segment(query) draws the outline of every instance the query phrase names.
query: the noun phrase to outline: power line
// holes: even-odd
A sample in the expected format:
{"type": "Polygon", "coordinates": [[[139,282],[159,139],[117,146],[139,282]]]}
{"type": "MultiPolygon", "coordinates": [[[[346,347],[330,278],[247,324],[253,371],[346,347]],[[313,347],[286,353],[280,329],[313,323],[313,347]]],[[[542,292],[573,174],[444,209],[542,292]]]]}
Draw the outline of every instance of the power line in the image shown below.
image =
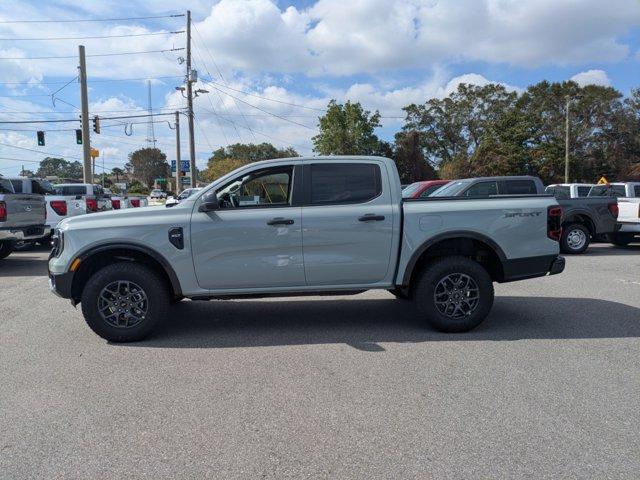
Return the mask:
{"type": "Polygon", "coordinates": [[[154,19],[171,18],[184,17],[186,14],[172,14],[169,15],[137,17],[115,18],[89,19],[48,20],[8,20],[0,21],[0,24],[21,23],[67,23],[90,22],[98,22],[121,21],[154,19]]]}
{"type": "MultiPolygon", "coordinates": [[[[121,79],[113,79],[91,80],[88,81],[89,84],[96,83],[118,82],[150,80],[175,79],[182,78],[184,76],[163,76],[154,78],[150,77],[129,78],[121,79]]],[[[29,86],[52,85],[57,85],[64,84],[64,81],[46,82],[28,82],[0,82],[0,85],[25,85],[29,86]]]]}
{"type": "MultiPolygon", "coordinates": [[[[249,106],[265,113],[269,115],[287,122],[300,126],[310,130],[315,131],[315,128],[309,126],[293,120],[291,120],[285,117],[263,109],[255,105],[249,103],[222,90],[219,91],[249,106]]],[[[211,85],[213,89],[220,90],[215,86],[211,85]]],[[[204,81],[205,84],[209,82],[204,81]]]]}
{"type": "Polygon", "coordinates": [[[203,82],[213,84],[236,92],[245,94],[245,95],[269,101],[286,105],[310,110],[322,112],[326,112],[326,109],[316,108],[290,102],[280,100],[255,94],[242,90],[233,88],[227,85],[221,84],[212,80],[203,80],[203,82]]]}
{"type": "Polygon", "coordinates": [[[151,32],[135,34],[106,35],[92,36],[63,37],[41,37],[19,38],[0,38],[0,41],[45,41],[68,40],[98,39],[114,38],[137,37],[147,36],[164,35],[172,35],[184,33],[184,29],[179,31],[159,32],[151,32]]]}
{"type": "Polygon", "coordinates": [[[80,157],[79,156],[71,155],[63,155],[58,153],[54,153],[45,151],[38,150],[25,147],[22,147],[14,145],[2,143],[0,143],[0,145],[12,148],[28,151],[59,157],[64,157],[80,159],[80,157]]]}
{"type": "MultiPolygon", "coordinates": [[[[178,51],[184,50],[184,48],[171,48],[173,49],[153,50],[148,51],[126,52],[109,53],[99,54],[94,54],[86,55],[86,57],[105,57],[112,56],[135,55],[141,54],[162,53],[178,51]]],[[[52,56],[30,57],[0,57],[0,60],[32,60],[55,59],[73,59],[77,58],[77,55],[70,55],[66,56],[52,56]]]]}
{"type": "MultiPolygon", "coordinates": [[[[47,123],[63,123],[76,122],[80,120],[76,119],[58,119],[56,120],[29,120],[7,121],[0,121],[0,124],[29,124],[36,123],[34,124],[47,123]]],[[[100,117],[102,121],[103,120],[112,120],[132,118],[154,117],[157,116],[173,115],[175,113],[154,113],[152,114],[146,114],[136,115],[122,116],[100,117]]]]}

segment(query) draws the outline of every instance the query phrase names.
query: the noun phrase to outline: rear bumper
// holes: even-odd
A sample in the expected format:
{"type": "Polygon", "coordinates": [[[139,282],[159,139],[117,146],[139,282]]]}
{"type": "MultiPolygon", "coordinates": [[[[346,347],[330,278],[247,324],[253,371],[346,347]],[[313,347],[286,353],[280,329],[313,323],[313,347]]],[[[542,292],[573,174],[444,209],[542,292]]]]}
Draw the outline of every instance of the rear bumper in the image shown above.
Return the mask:
{"type": "Polygon", "coordinates": [[[519,259],[505,260],[503,263],[503,278],[502,282],[508,282],[550,275],[558,274],[564,271],[565,265],[565,260],[562,256],[556,255],[545,255],[547,256],[530,257],[519,259]]]}
{"type": "Polygon", "coordinates": [[[48,231],[48,227],[45,225],[29,225],[31,226],[11,227],[0,227],[0,240],[16,240],[20,241],[25,240],[36,240],[45,236],[48,231]]]}

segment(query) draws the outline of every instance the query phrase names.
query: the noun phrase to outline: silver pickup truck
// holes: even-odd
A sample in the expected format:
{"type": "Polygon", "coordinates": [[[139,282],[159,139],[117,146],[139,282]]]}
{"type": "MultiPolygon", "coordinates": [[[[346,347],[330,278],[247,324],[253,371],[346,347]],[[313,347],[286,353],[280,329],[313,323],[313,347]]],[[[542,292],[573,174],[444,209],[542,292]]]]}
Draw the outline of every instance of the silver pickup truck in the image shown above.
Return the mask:
{"type": "Polygon", "coordinates": [[[493,303],[493,282],[505,282],[559,273],[564,270],[564,259],[558,255],[562,212],[553,196],[527,195],[478,199],[446,198],[402,200],[400,180],[393,160],[377,157],[316,157],[272,160],[250,164],[219,179],[177,205],[106,212],[63,220],[56,231],[49,266],[50,288],[60,296],[82,304],[83,315],[94,332],[111,341],[135,341],[150,335],[167,310],[170,303],[184,298],[203,299],[319,294],[351,294],[370,289],[389,290],[398,297],[414,300],[431,326],[446,332],[462,332],[474,328],[488,315],[493,303]]]}
{"type": "Polygon", "coordinates": [[[44,196],[36,194],[16,193],[10,180],[0,177],[0,259],[6,258],[13,250],[15,242],[41,239],[45,233],[45,217],[46,219],[44,196]]]}

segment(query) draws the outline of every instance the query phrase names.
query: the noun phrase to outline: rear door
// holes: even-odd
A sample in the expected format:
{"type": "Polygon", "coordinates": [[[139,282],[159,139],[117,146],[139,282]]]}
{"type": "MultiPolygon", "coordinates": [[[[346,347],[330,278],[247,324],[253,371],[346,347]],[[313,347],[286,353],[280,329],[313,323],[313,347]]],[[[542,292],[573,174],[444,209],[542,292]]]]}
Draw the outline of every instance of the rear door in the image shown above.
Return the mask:
{"type": "Polygon", "coordinates": [[[302,211],[304,260],[306,278],[308,286],[371,284],[384,280],[390,264],[394,222],[391,195],[384,163],[375,161],[329,162],[321,160],[305,162],[303,176],[305,196],[302,211]]]}

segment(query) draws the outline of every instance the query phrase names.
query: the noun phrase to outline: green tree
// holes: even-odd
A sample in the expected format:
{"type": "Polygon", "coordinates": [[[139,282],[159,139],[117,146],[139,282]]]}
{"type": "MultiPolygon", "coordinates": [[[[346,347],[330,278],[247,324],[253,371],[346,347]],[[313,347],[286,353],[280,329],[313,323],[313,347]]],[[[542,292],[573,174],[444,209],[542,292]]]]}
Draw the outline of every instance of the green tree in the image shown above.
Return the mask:
{"type": "Polygon", "coordinates": [[[412,131],[407,132],[399,132],[395,137],[396,144],[395,153],[391,158],[395,159],[396,164],[400,177],[402,183],[410,183],[437,178],[437,174],[432,166],[427,163],[420,146],[420,137],[418,132],[412,131]]]}
{"type": "Polygon", "coordinates": [[[314,151],[322,155],[377,155],[388,151],[389,146],[382,143],[374,133],[375,129],[380,126],[380,115],[378,111],[374,113],[364,110],[359,102],[353,103],[348,101],[344,104],[338,104],[335,100],[331,100],[328,105],[326,114],[319,118],[319,134],[313,137],[314,151]]]}
{"type": "Polygon", "coordinates": [[[153,186],[155,178],[165,178],[170,175],[170,167],[166,160],[166,155],[160,150],[156,148],[142,148],[129,154],[128,159],[133,171],[134,176],[149,187],[153,186]]]}
{"type": "Polygon", "coordinates": [[[281,158],[296,157],[300,155],[292,148],[278,148],[267,142],[259,144],[245,144],[237,143],[215,150],[208,161],[207,167],[202,173],[203,178],[208,181],[212,181],[242,166],[253,162],[277,158],[281,158]]]}
{"type": "Polygon", "coordinates": [[[60,178],[81,179],[83,175],[83,166],[79,161],[70,162],[61,158],[47,157],[42,160],[36,173],[38,177],[56,176],[60,178]]]}

